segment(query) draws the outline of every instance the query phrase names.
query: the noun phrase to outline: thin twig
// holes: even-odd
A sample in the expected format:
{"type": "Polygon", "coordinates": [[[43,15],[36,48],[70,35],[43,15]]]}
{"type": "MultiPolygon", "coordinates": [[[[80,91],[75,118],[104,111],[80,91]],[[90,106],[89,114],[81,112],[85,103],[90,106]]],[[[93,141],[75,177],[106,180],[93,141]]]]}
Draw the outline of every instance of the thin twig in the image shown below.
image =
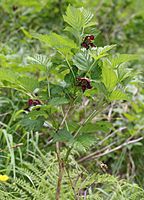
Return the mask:
{"type": "Polygon", "coordinates": [[[71,179],[69,171],[69,167],[67,166],[66,165],[65,169],[67,173],[71,186],[72,190],[73,190],[75,198],[75,200],[79,200],[79,197],[78,199],[77,194],[75,190],[74,184],[71,179]]]}
{"type": "Polygon", "coordinates": [[[83,158],[78,161],[78,162],[82,162],[86,160],[93,160],[99,157],[101,157],[113,152],[118,150],[130,144],[136,143],[144,139],[144,137],[140,137],[140,138],[133,140],[128,141],[130,140],[128,140],[122,144],[114,148],[109,150],[110,149],[107,149],[103,152],[94,156],[89,155],[91,156],[90,157],[88,156],[87,155],[87,159],[85,159],[83,158]]]}
{"type": "MultiPolygon", "coordinates": [[[[64,162],[61,158],[60,153],[60,142],[56,142],[56,151],[57,157],[59,168],[59,172],[57,185],[56,194],[56,200],[59,200],[60,198],[61,189],[62,181],[64,170],[64,162]]],[[[60,128],[61,128],[64,123],[66,123],[67,125],[66,119],[70,110],[71,106],[72,105],[70,105],[66,113],[64,115],[64,113],[62,109],[63,119],[60,124],[57,130],[55,131],[58,132],[60,128]]]]}
{"type": "Polygon", "coordinates": [[[74,80],[76,79],[74,72],[71,65],[70,64],[67,58],[65,58],[66,61],[70,70],[72,73],[74,80]]]}
{"type": "Polygon", "coordinates": [[[113,109],[113,107],[115,103],[116,102],[113,102],[110,107],[107,118],[109,122],[110,120],[111,122],[111,117],[113,109]]]}
{"type": "Polygon", "coordinates": [[[59,200],[60,198],[61,188],[63,175],[64,169],[64,164],[62,160],[61,161],[60,152],[60,144],[58,141],[56,144],[56,150],[57,156],[59,167],[59,172],[57,185],[56,194],[56,200],[59,200]]]}
{"type": "Polygon", "coordinates": [[[78,163],[83,162],[86,160],[88,160],[96,155],[98,155],[102,152],[109,149],[111,146],[115,144],[115,142],[112,143],[101,149],[86,156],[79,159],[78,162],[78,163]]]}
{"type": "Polygon", "coordinates": [[[74,138],[77,136],[80,131],[87,123],[88,122],[96,116],[96,114],[98,114],[102,109],[103,111],[103,109],[105,105],[101,105],[103,106],[100,106],[100,110],[96,110],[96,109],[90,114],[80,126],[76,132],[74,136],[74,138]]]}
{"type": "Polygon", "coordinates": [[[133,178],[135,175],[135,167],[136,169],[134,161],[131,154],[131,153],[129,149],[128,155],[131,166],[131,174],[133,178]]]}
{"type": "Polygon", "coordinates": [[[66,119],[71,108],[71,104],[69,107],[70,108],[68,108],[66,113],[64,114],[63,110],[62,108],[63,119],[60,125],[61,128],[62,126],[65,122],[67,128],[67,124],[66,119]]]}
{"type": "MultiPolygon", "coordinates": [[[[100,110],[96,110],[96,109],[90,114],[80,126],[77,130],[75,134],[74,133],[74,138],[76,138],[76,137],[84,126],[92,119],[97,115],[95,114],[97,114],[102,110],[104,109],[105,104],[101,104],[103,105],[99,106],[100,108],[100,110]]],[[[71,146],[72,147],[69,147],[66,154],[65,161],[67,162],[69,156],[71,151],[73,148],[74,141],[71,146]]]]}
{"type": "Polygon", "coordinates": [[[102,143],[111,137],[112,137],[118,132],[120,132],[126,129],[128,127],[120,127],[120,128],[116,130],[110,134],[108,135],[102,140],[98,143],[98,145],[102,145],[102,143]]]}

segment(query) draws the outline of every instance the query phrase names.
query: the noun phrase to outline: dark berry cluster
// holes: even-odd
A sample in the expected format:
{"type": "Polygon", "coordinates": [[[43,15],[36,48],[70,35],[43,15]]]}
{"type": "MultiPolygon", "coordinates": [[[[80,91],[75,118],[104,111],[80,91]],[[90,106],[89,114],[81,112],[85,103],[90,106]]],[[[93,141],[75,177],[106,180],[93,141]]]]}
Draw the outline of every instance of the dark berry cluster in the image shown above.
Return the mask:
{"type": "Polygon", "coordinates": [[[83,41],[81,45],[83,47],[87,49],[87,50],[91,47],[97,47],[93,44],[94,36],[95,35],[89,35],[91,36],[86,36],[83,41]]]}
{"type": "Polygon", "coordinates": [[[39,105],[41,105],[41,102],[38,100],[29,99],[28,101],[28,105],[29,107],[39,105]]]}
{"type": "MultiPolygon", "coordinates": [[[[43,104],[38,100],[36,99],[37,100],[29,99],[27,103],[28,105],[28,107],[24,109],[25,111],[30,112],[32,107],[34,106],[41,105],[43,104]]],[[[41,109],[39,108],[35,109],[37,110],[41,109]]]]}
{"type": "Polygon", "coordinates": [[[80,85],[82,90],[84,93],[86,89],[91,89],[92,87],[89,79],[85,78],[81,78],[79,77],[77,78],[78,84],[79,87],[80,85]]]}
{"type": "MultiPolygon", "coordinates": [[[[27,103],[28,104],[27,108],[24,109],[25,111],[30,112],[32,107],[34,106],[41,105],[43,104],[37,99],[36,100],[30,99],[29,99],[27,103]]],[[[39,108],[35,109],[37,110],[41,109],[39,108]]]]}

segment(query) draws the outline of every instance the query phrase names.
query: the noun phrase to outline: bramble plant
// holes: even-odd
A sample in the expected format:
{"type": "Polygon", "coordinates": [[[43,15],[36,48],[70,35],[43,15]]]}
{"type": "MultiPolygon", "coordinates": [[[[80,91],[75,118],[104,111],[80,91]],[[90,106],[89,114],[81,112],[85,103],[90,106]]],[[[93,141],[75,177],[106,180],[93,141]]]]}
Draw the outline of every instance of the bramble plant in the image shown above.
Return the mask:
{"type": "MultiPolygon", "coordinates": [[[[98,33],[93,17],[92,13],[82,8],[78,9],[71,6],[68,6],[66,13],[63,18],[67,25],[64,30],[66,34],[60,35],[53,32],[46,35],[35,33],[29,33],[33,38],[37,39],[44,44],[46,51],[46,55],[41,54],[37,54],[33,57],[28,58],[29,65],[27,66],[34,68],[35,72],[30,74],[31,70],[25,73],[20,73],[18,69],[8,67],[0,72],[1,87],[13,88],[27,95],[27,102],[24,109],[16,114],[18,115],[23,112],[22,118],[20,122],[21,126],[28,131],[43,131],[47,133],[48,143],[52,146],[56,146],[57,159],[59,166],[59,172],[56,193],[56,200],[60,199],[62,181],[63,177],[66,172],[69,174],[69,158],[71,154],[75,149],[86,150],[95,143],[96,137],[95,132],[100,131],[104,129],[109,130],[112,126],[109,122],[97,120],[96,116],[105,110],[112,101],[121,100],[129,100],[130,97],[126,90],[127,88],[127,84],[133,79],[134,75],[132,71],[127,67],[126,63],[132,60],[137,59],[137,55],[127,54],[114,54],[115,44],[102,47],[98,47],[95,41],[98,33]],[[78,118],[77,114],[81,112],[78,118]],[[33,76],[37,75],[37,79],[33,76]]],[[[76,199],[79,194],[74,194],[76,199]]]]}

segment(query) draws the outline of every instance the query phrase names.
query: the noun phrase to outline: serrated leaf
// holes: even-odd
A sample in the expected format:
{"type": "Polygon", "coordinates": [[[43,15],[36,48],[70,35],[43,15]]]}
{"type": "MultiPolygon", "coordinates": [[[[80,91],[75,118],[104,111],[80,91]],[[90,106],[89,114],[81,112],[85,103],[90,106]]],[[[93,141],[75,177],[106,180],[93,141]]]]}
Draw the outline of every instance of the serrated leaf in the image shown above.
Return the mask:
{"type": "Polygon", "coordinates": [[[91,22],[92,19],[94,15],[88,10],[82,8],[81,12],[82,10],[83,19],[84,23],[83,21],[84,25],[83,24],[84,28],[95,25],[96,23],[95,22],[91,22]]]}
{"type": "Polygon", "coordinates": [[[95,80],[100,80],[101,78],[102,70],[98,63],[96,63],[94,67],[92,69],[91,74],[91,78],[95,80]]]}
{"type": "MultiPolygon", "coordinates": [[[[88,27],[87,29],[86,27],[85,34],[88,35],[91,33],[92,36],[93,34],[95,39],[100,33],[100,31],[95,27],[91,28],[93,27],[88,27]]],[[[91,51],[93,50],[92,48],[91,51]]]]}
{"type": "Polygon", "coordinates": [[[47,56],[41,54],[37,54],[35,55],[33,56],[35,57],[28,57],[28,62],[29,60],[32,64],[36,64],[40,65],[45,66],[44,69],[45,72],[47,67],[47,70],[48,68],[49,70],[52,65],[52,63],[47,56]]]}
{"type": "Polygon", "coordinates": [[[72,28],[79,31],[83,28],[95,25],[96,24],[91,22],[91,21],[93,17],[93,15],[90,11],[83,8],[79,9],[80,8],[75,8],[69,5],[67,8],[66,13],[66,15],[63,15],[63,17],[64,21],[68,23],[72,28]]]}
{"type": "Polygon", "coordinates": [[[11,70],[12,71],[5,69],[1,69],[0,72],[0,81],[4,81],[4,80],[12,83],[16,83],[17,81],[18,74],[14,72],[11,70]]]}
{"type": "Polygon", "coordinates": [[[112,68],[110,68],[107,66],[103,66],[102,71],[102,81],[109,92],[111,92],[115,87],[118,81],[117,76],[115,72],[112,68]]]}
{"type": "Polygon", "coordinates": [[[54,138],[54,142],[58,142],[56,141],[61,142],[72,142],[73,138],[73,137],[66,129],[62,129],[57,132],[59,133],[55,133],[53,137],[54,138]]]}
{"type": "Polygon", "coordinates": [[[78,30],[68,26],[63,30],[70,32],[75,38],[79,38],[80,36],[80,32],[78,30]]]}
{"type": "Polygon", "coordinates": [[[48,117],[47,116],[47,115],[45,111],[43,110],[31,110],[33,111],[29,112],[27,116],[31,118],[31,119],[35,119],[40,116],[48,117]]]}
{"type": "Polygon", "coordinates": [[[69,85],[70,87],[70,84],[72,88],[72,86],[75,82],[75,80],[72,73],[70,71],[69,73],[65,75],[64,80],[67,84],[67,87],[69,85]]]}
{"type": "Polygon", "coordinates": [[[42,117],[38,117],[37,119],[33,119],[33,120],[27,116],[26,117],[22,119],[20,123],[21,123],[21,124],[27,131],[31,131],[31,130],[35,131],[39,131],[42,127],[44,123],[45,119],[42,117]]]}
{"type": "Polygon", "coordinates": [[[96,137],[94,135],[90,134],[88,134],[84,133],[80,135],[75,139],[74,148],[78,150],[79,151],[85,151],[89,149],[87,148],[90,148],[96,141],[96,137]]]}
{"type": "Polygon", "coordinates": [[[97,122],[95,124],[89,123],[84,126],[81,130],[81,132],[88,133],[96,133],[97,131],[101,131],[106,132],[110,131],[111,127],[112,129],[112,124],[109,122],[104,121],[101,121],[97,122]]]}
{"type": "Polygon", "coordinates": [[[58,85],[52,85],[50,91],[51,95],[54,96],[61,96],[59,95],[63,94],[63,87],[62,87],[58,85]]]}
{"type": "Polygon", "coordinates": [[[114,56],[116,57],[110,58],[110,59],[112,67],[114,68],[118,66],[123,63],[131,61],[138,59],[138,55],[134,54],[120,54],[118,55],[114,56]]]}
{"type": "Polygon", "coordinates": [[[69,5],[67,8],[66,13],[66,15],[63,15],[63,18],[65,22],[66,22],[75,29],[80,30],[81,30],[81,29],[83,26],[83,16],[81,11],[80,10],[80,9],[75,8],[69,5]]]}
{"type": "Polygon", "coordinates": [[[90,70],[89,69],[92,65],[94,63],[94,59],[85,51],[84,52],[80,52],[75,55],[73,59],[74,66],[75,64],[77,68],[84,71],[90,70]]]}
{"type": "Polygon", "coordinates": [[[84,28],[91,27],[91,26],[95,26],[97,23],[93,21],[94,22],[90,22],[84,26],[84,28]]]}
{"type": "Polygon", "coordinates": [[[33,33],[33,35],[32,33],[33,37],[39,39],[41,41],[46,43],[53,48],[55,48],[60,51],[64,53],[69,53],[70,50],[74,48],[76,49],[77,47],[76,43],[74,43],[74,41],[66,37],[59,35],[55,33],[51,33],[50,35],[45,35],[33,33]]]}
{"type": "Polygon", "coordinates": [[[123,65],[122,65],[118,67],[117,70],[118,77],[119,81],[122,85],[126,85],[134,78],[135,74],[135,73],[132,72],[132,69],[129,69],[127,68],[123,65]]]}
{"type": "Polygon", "coordinates": [[[37,80],[38,79],[35,79],[31,77],[32,78],[28,77],[20,77],[18,78],[19,84],[19,85],[27,91],[29,92],[33,92],[36,88],[39,88],[39,84],[37,80]]]}
{"type": "Polygon", "coordinates": [[[104,84],[105,83],[98,81],[100,82],[96,82],[95,85],[96,89],[97,88],[99,92],[105,94],[107,97],[108,92],[104,84]]]}
{"type": "Polygon", "coordinates": [[[49,104],[53,105],[54,106],[62,105],[65,104],[69,103],[69,100],[67,98],[63,97],[54,97],[56,98],[52,98],[49,102],[49,104]]]}
{"type": "Polygon", "coordinates": [[[98,55],[103,54],[109,51],[115,47],[117,46],[115,45],[109,45],[102,47],[98,47],[97,52],[98,50],[98,55]]]}
{"type": "Polygon", "coordinates": [[[92,50],[91,52],[91,56],[96,60],[97,60],[108,55],[108,51],[109,51],[115,47],[117,45],[106,45],[108,46],[101,47],[97,47],[97,49],[96,50],[92,50]]]}
{"type": "Polygon", "coordinates": [[[128,96],[120,90],[114,90],[110,95],[109,99],[112,101],[113,100],[128,100],[128,96]]]}

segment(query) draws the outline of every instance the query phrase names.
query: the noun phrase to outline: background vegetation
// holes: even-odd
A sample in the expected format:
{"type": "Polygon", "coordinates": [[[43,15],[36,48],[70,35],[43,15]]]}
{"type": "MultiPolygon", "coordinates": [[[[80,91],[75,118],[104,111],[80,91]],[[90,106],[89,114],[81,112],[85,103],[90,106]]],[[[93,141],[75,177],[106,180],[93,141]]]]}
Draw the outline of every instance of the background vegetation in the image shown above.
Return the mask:
{"type": "MultiPolygon", "coordinates": [[[[35,124],[31,124],[25,117],[24,111],[27,107],[27,102],[31,96],[26,92],[35,89],[36,79],[41,82],[41,88],[45,87],[45,81],[48,77],[57,87],[51,85],[53,95],[55,98],[62,88],[62,83],[58,86],[59,82],[63,79],[66,74],[64,70],[66,65],[62,58],[46,44],[39,42],[38,37],[35,33],[44,34],[49,34],[54,32],[63,36],[67,32],[63,30],[66,26],[63,17],[69,4],[77,8],[83,7],[90,10],[94,15],[93,21],[97,23],[92,28],[90,33],[95,35],[95,43],[97,47],[116,44],[116,47],[112,49],[112,54],[118,53],[127,54],[137,54],[139,58],[123,66],[133,71],[135,78],[127,85],[126,89],[129,96],[128,100],[113,101],[107,104],[106,108],[98,114],[95,120],[100,122],[95,126],[91,125],[84,130],[88,135],[80,137],[80,142],[76,144],[76,148],[72,151],[69,160],[69,169],[64,177],[64,181],[62,186],[61,199],[81,199],[144,199],[143,185],[144,185],[143,167],[144,163],[144,143],[143,139],[144,129],[144,90],[143,83],[144,79],[143,74],[144,50],[143,46],[144,42],[144,1],[140,0],[91,0],[81,1],[75,0],[71,1],[55,0],[33,0],[29,1],[25,0],[0,0],[0,28],[1,32],[0,39],[0,126],[0,174],[6,174],[11,178],[6,182],[0,182],[1,195],[3,199],[55,199],[55,191],[57,186],[58,167],[55,150],[55,146],[51,141],[51,136],[46,127],[40,128],[44,123],[43,119],[44,113],[34,114],[30,114],[35,120],[35,124]],[[40,60],[38,54],[51,57],[51,61],[46,63],[49,68],[53,62],[50,75],[45,72],[43,66],[39,64],[31,63],[32,59],[40,60]],[[16,74],[23,74],[24,78],[20,80],[26,91],[15,85],[13,81],[17,79],[16,74]],[[75,183],[75,191],[70,186],[75,183]],[[6,74],[8,69],[10,74],[6,74]],[[37,114],[39,118],[35,117],[37,114]]],[[[87,91],[82,103],[77,105],[77,112],[73,114],[73,120],[68,120],[68,125],[72,131],[76,121],[81,121],[85,115],[94,109],[98,102],[96,98],[92,104],[86,106],[90,100],[91,92],[87,91]]],[[[59,114],[60,108],[56,108],[52,107],[50,112],[57,118],[57,122],[51,122],[57,126],[64,113],[59,114]]],[[[40,94],[43,102],[47,100],[46,91],[41,90],[40,94]]],[[[62,155],[66,154],[65,147],[62,151],[62,155]]],[[[47,118],[51,119],[50,113],[47,113],[47,118]]],[[[56,101],[52,105],[62,104],[56,101]]],[[[47,120],[47,127],[52,126],[47,120]]],[[[71,32],[66,34],[71,37],[71,32]]],[[[64,111],[69,108],[63,107],[64,111]]]]}

